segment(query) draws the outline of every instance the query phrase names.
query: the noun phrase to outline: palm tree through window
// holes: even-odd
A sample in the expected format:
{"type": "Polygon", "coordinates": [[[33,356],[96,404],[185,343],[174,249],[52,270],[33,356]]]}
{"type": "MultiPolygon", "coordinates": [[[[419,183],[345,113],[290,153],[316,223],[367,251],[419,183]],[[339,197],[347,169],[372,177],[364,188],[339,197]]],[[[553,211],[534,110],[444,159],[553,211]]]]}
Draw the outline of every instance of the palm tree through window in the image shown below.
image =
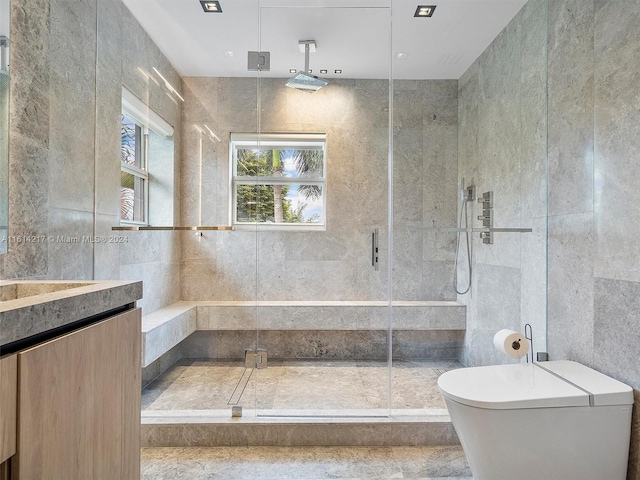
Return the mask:
{"type": "Polygon", "coordinates": [[[326,176],[326,161],[325,154],[326,136],[322,134],[271,134],[267,135],[247,134],[232,134],[231,145],[233,210],[232,215],[234,225],[262,224],[268,226],[299,230],[313,228],[323,228],[325,224],[326,176]]]}

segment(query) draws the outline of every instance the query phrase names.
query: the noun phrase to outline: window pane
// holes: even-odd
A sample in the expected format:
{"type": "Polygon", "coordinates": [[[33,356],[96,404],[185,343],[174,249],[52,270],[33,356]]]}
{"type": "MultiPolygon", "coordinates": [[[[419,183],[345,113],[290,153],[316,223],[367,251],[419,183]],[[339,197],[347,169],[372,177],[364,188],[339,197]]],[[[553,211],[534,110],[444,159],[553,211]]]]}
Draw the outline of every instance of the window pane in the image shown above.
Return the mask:
{"type": "Polygon", "coordinates": [[[121,220],[127,221],[146,222],[145,213],[145,187],[146,189],[145,179],[121,170],[121,220]]]}
{"type": "Polygon", "coordinates": [[[237,176],[283,176],[293,178],[323,178],[323,160],[324,154],[322,149],[277,149],[273,150],[242,148],[237,149],[237,176]]]}
{"type": "Polygon", "coordinates": [[[138,167],[139,168],[143,168],[142,156],[142,128],[125,115],[121,115],[121,161],[126,164],[138,167]]]}
{"type": "Polygon", "coordinates": [[[324,207],[323,188],[318,185],[290,184],[283,185],[243,185],[237,186],[237,194],[236,217],[238,222],[279,223],[300,223],[321,224],[324,220],[324,207]]]}

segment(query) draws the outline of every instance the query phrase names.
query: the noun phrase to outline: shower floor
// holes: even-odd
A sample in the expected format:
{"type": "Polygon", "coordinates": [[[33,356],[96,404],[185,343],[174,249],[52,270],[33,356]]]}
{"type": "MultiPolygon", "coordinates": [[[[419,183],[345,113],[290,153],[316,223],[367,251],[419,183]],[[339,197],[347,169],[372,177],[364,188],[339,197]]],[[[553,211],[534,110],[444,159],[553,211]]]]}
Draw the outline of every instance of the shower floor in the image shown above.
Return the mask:
{"type": "Polygon", "coordinates": [[[243,411],[252,410],[261,415],[300,415],[304,416],[389,414],[389,382],[392,390],[392,411],[396,414],[411,414],[446,413],[446,408],[437,388],[437,377],[445,371],[462,367],[457,361],[394,361],[390,379],[386,362],[366,361],[280,360],[269,360],[268,368],[259,370],[245,369],[243,361],[225,361],[201,359],[182,359],[148,385],[142,392],[142,413],[155,416],[165,412],[170,415],[178,415],[182,412],[206,411],[213,415],[217,413],[228,417],[233,405],[243,406],[243,411]]]}

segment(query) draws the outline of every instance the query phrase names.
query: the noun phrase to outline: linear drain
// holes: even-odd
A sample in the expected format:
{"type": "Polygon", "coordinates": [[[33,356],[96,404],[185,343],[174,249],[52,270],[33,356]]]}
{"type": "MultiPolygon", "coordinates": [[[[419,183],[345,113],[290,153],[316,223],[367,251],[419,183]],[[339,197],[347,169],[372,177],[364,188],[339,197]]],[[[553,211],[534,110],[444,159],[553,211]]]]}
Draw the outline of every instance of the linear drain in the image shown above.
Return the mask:
{"type": "Polygon", "coordinates": [[[250,379],[254,369],[247,369],[246,367],[227,404],[228,405],[237,405],[239,402],[250,379]]]}

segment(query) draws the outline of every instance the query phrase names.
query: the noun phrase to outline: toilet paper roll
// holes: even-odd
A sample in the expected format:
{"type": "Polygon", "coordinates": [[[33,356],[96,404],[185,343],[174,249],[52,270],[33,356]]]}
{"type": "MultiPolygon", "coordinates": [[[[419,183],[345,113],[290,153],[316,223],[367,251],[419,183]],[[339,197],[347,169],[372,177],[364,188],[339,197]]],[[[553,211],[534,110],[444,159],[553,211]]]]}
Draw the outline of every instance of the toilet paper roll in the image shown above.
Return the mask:
{"type": "Polygon", "coordinates": [[[513,358],[519,359],[525,356],[529,351],[529,342],[522,333],[507,329],[503,329],[496,333],[493,340],[494,345],[497,350],[506,354],[513,358]]]}

